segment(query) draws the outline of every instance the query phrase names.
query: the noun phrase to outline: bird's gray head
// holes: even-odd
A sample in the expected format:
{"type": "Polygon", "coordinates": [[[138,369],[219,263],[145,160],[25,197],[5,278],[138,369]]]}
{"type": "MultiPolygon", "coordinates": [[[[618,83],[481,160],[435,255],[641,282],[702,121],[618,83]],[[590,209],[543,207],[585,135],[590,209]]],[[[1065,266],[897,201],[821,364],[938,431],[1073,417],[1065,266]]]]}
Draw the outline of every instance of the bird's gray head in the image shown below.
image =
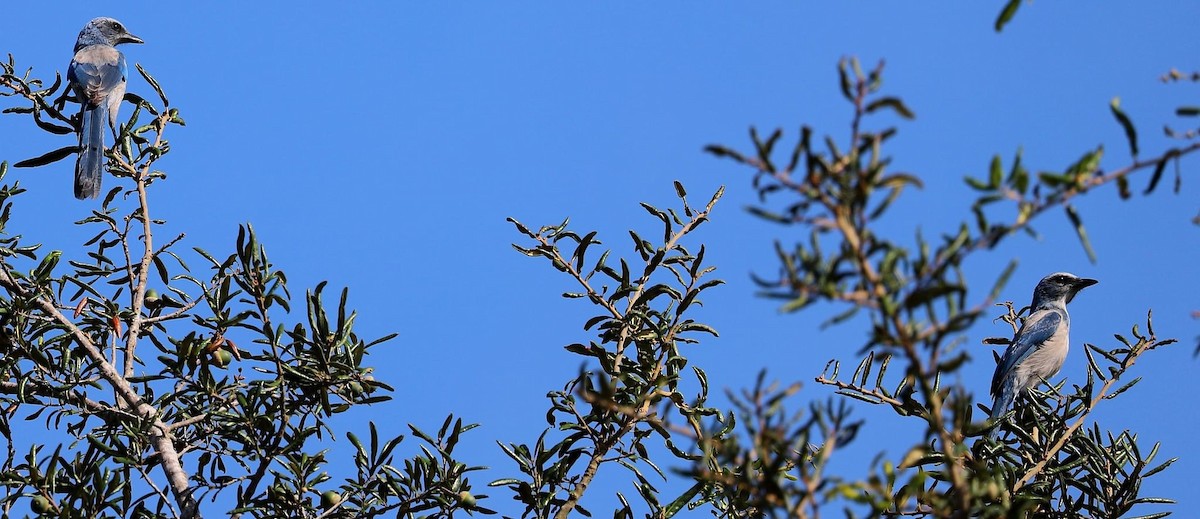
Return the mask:
{"type": "Polygon", "coordinates": [[[1045,305],[1060,301],[1064,304],[1069,303],[1079,291],[1099,282],[1093,279],[1081,278],[1066,272],[1057,272],[1047,276],[1040,281],[1035,289],[1031,307],[1035,310],[1045,305]]]}
{"type": "Polygon", "coordinates": [[[123,43],[144,43],[142,39],[129,33],[122,23],[112,18],[104,17],[97,17],[88,22],[80,33],[75,47],[76,51],[89,45],[105,44],[114,46],[123,43]]]}

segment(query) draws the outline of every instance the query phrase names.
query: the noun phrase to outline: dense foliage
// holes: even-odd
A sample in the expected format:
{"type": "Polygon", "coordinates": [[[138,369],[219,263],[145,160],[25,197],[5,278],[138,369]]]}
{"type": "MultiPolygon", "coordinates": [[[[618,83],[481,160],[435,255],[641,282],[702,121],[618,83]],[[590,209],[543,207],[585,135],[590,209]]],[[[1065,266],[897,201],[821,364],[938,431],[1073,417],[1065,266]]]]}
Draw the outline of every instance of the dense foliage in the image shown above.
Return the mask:
{"type": "MultiPolygon", "coordinates": [[[[870,323],[852,361],[840,355],[812,376],[838,393],[832,400],[806,400],[796,384],[771,384],[765,371],[724,408],[710,400],[708,374],[687,359],[690,349],[716,338],[718,330],[692,317],[718,284],[701,233],[724,191],[716,191],[702,206],[676,181],[677,206],[665,209],[642,203],[654,227],[606,245],[597,232],[572,231],[568,222],[533,228],[514,219],[518,252],[546,262],[573,287],[561,295],[595,310],[564,348],[586,366],[550,389],[545,431],[535,439],[497,442],[514,464],[489,485],[512,500],[490,500],[469,476],[480,468],[455,458],[460,436],[476,426],[449,415],[433,435],[410,425],[410,457],[400,453],[407,436],[333,429],[331,418],[356,406],[384,402],[392,389],[370,363],[371,349],[392,337],[360,338],[345,289],[332,299],[322,282],[297,299],[248,224],[239,230],[230,253],[183,250],[184,236],[162,236],[152,211],[153,189],[167,177],[153,165],[172,150],[166,136],[185,121],[149,72],[136,68],[157,98],[125,94],[131,109],[107,158],[112,187],[98,209],[76,224],[92,232],[78,252],[50,250],[8,227],[24,199],[66,195],[27,193],[0,163],[0,427],[6,446],[0,469],[0,509],[6,517],[27,511],[42,517],[198,517],[203,514],[260,517],[448,517],[459,513],[546,517],[591,516],[587,496],[599,474],[612,468],[627,472],[636,496],[618,493],[613,517],[665,517],[696,509],[722,517],[816,517],[823,511],[853,515],[935,517],[1123,516],[1142,504],[1171,502],[1143,495],[1140,484],[1172,464],[1133,431],[1111,430],[1088,419],[1095,408],[1113,397],[1136,398],[1137,360],[1175,341],[1157,337],[1150,316],[1132,316],[1110,344],[1082,346],[1089,373],[1084,383],[1054,381],[1020,401],[1013,420],[1001,424],[1001,441],[985,440],[981,397],[948,380],[971,358],[959,342],[978,320],[997,317],[1017,329],[1027,310],[997,299],[1016,263],[985,282],[965,278],[963,266],[1060,209],[1077,231],[1081,246],[1093,255],[1076,199],[1111,184],[1126,199],[1137,181],[1154,193],[1173,162],[1200,149],[1195,130],[1170,130],[1180,145],[1148,155],[1139,146],[1137,129],[1115,99],[1109,109],[1128,139],[1129,161],[1121,169],[1101,170],[1102,148],[1088,150],[1064,170],[1031,173],[1018,152],[1008,163],[995,156],[986,178],[966,178],[978,196],[954,234],[910,241],[882,231],[894,201],[925,181],[917,174],[892,172],[886,146],[899,130],[876,122],[915,117],[900,97],[882,92],[883,65],[865,71],[856,59],[844,59],[836,70],[849,115],[849,135],[824,137],[805,124],[789,146],[782,131],[752,132],[749,147],[710,145],[706,151],[747,170],[760,203],[749,210],[763,220],[799,229],[807,238],[795,244],[776,243],[779,277],[755,277],[765,297],[780,299],[786,312],[835,310],[827,324],[870,323]],[[880,458],[866,475],[830,474],[828,462],[853,444],[864,422],[849,417],[857,402],[887,407],[923,431],[899,459],[880,458]],[[325,439],[344,436],[355,451],[351,473],[331,475],[325,439]],[[40,422],[51,434],[32,439],[13,434],[13,420],[40,422]],[[685,481],[681,494],[668,496],[656,486],[670,477],[685,481]]],[[[79,128],[60,77],[47,84],[9,58],[0,71],[6,113],[30,119],[42,131],[67,136],[79,128]]],[[[71,145],[14,164],[34,169],[72,156],[77,148],[71,145]]],[[[996,21],[997,30],[1010,21],[1020,1],[1013,0],[996,21]]],[[[1197,81],[1197,76],[1171,72],[1167,81],[1197,81]]],[[[1196,117],[1200,110],[1181,106],[1179,116],[1196,117]]]]}

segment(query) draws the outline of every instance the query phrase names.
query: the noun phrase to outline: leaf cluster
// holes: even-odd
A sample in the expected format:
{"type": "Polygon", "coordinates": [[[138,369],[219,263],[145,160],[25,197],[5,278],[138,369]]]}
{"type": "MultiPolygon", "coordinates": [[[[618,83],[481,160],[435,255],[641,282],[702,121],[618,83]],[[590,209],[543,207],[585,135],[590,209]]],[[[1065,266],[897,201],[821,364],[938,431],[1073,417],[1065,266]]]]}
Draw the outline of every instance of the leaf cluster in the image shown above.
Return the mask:
{"type": "MultiPolygon", "coordinates": [[[[1165,466],[1150,469],[1156,448],[1142,456],[1133,433],[1079,432],[1084,419],[1102,398],[1117,396],[1133,385],[1113,386],[1140,355],[1170,342],[1144,336],[1111,351],[1087,346],[1092,368],[1088,383],[1065,395],[1056,406],[1029,400],[1014,425],[1002,425],[1016,437],[1007,445],[969,444],[969,439],[997,424],[973,422],[974,398],[963,385],[942,383],[972,358],[961,346],[967,332],[998,297],[1017,265],[1014,259],[999,273],[984,297],[972,296],[962,267],[974,253],[990,250],[1017,230],[1032,232],[1031,222],[1050,208],[1063,206],[1087,251],[1091,251],[1080,216],[1069,201],[1110,182],[1126,197],[1130,175],[1146,169],[1152,172],[1145,192],[1153,192],[1167,164],[1197,150],[1195,143],[1171,149],[1150,159],[1138,159],[1137,131],[1116,100],[1109,107],[1129,141],[1132,163],[1107,173],[1100,166],[1103,147],[1089,152],[1061,173],[1029,174],[1018,156],[1006,173],[999,159],[994,159],[987,179],[966,179],[977,192],[973,221],[960,223],[957,231],[930,242],[919,233],[911,246],[879,232],[879,223],[905,187],[923,185],[915,173],[891,173],[882,147],[897,129],[870,130],[867,126],[884,106],[905,119],[913,114],[899,98],[881,94],[882,64],[865,74],[854,59],[844,59],[838,69],[842,95],[853,106],[848,143],[840,145],[829,136],[820,151],[812,146],[815,132],[805,125],[785,161],[774,160],[782,132],[777,130],[764,139],[751,129],[752,154],[713,144],[707,151],[749,167],[761,205],[748,209],[761,219],[807,230],[807,240],[788,247],[776,242],[779,278],[754,277],[764,296],[785,300],[782,311],[800,311],[820,301],[842,307],[825,325],[843,323],[865,313],[870,327],[858,364],[849,378],[841,375],[841,361],[831,361],[817,380],[847,398],[890,407],[898,416],[918,419],[925,438],[899,463],[880,457],[868,478],[813,477],[826,459],[788,465],[760,465],[727,472],[731,487],[741,486],[775,498],[754,501],[759,514],[800,517],[817,516],[823,507],[839,499],[849,502],[847,514],[866,508],[871,514],[955,517],[959,514],[1017,517],[1032,513],[1072,511],[1103,516],[1123,513],[1135,504],[1162,501],[1138,495],[1139,483],[1165,466]],[[998,222],[983,208],[1004,200],[1016,204],[1016,217],[998,222]],[[810,483],[789,488],[770,477],[774,466],[787,466],[790,480],[810,483]],[[765,205],[780,196],[786,198],[781,211],[765,205]],[[1102,372],[1093,353],[1111,362],[1102,372]]],[[[792,445],[793,459],[804,459],[801,441],[828,446],[830,434],[812,443],[812,431],[802,427],[792,430],[779,445],[792,445]]],[[[750,429],[728,437],[733,452],[752,452],[765,441],[750,429]]],[[[845,415],[831,405],[810,407],[811,420],[834,423],[845,415]]],[[[1005,320],[1017,326],[1021,318],[1009,302],[1005,320]]],[[[776,392],[763,399],[775,402],[787,392],[776,392]]],[[[722,511],[736,517],[736,506],[722,511]]]]}
{"type": "MultiPolygon", "coordinates": [[[[687,316],[685,312],[702,304],[701,293],[723,282],[705,277],[714,269],[706,265],[703,245],[693,252],[682,243],[685,237],[707,220],[722,191],[715,193],[703,209],[689,206],[683,185],[675,182],[675,189],[683,207],[664,211],[644,202],[641,207],[662,224],[661,240],[653,241],[630,230],[633,258],[610,259],[611,250],[604,250],[593,263],[587,260],[589,249],[600,244],[594,231],[581,235],[567,229],[567,221],[533,231],[513,218],[509,220],[532,244],[513,246],[524,255],[546,259],[557,270],[568,275],[580,291],[563,293],[564,298],[585,300],[596,308],[597,315],[587,320],[583,328],[597,335],[593,341],[567,345],[566,350],[596,364],[594,370],[585,369],[561,389],[547,394],[551,405],[546,416],[548,427],[532,446],[522,443],[500,444],[506,454],[515,461],[523,477],[497,480],[491,485],[508,487],[528,517],[566,517],[574,513],[591,516],[580,500],[602,466],[613,464],[626,468],[635,478],[634,488],[653,514],[669,517],[681,509],[702,487],[697,486],[670,502],[663,503],[654,481],[666,478],[662,468],[650,459],[651,440],[656,439],[678,459],[693,460],[699,456],[676,444],[675,436],[682,434],[692,442],[701,432],[701,418],[720,414],[706,405],[708,391],[707,376],[698,366],[690,370],[682,346],[698,343],[697,334],[718,335],[714,329],[687,316]],[[685,383],[689,377],[699,386],[698,394],[686,394],[685,383]],[[672,417],[683,422],[678,428],[670,423],[672,417]]],[[[621,505],[614,513],[616,517],[633,517],[633,507],[624,494],[616,495],[621,505]]]]}
{"type": "MultiPolygon", "coordinates": [[[[272,263],[251,226],[239,227],[233,253],[221,257],[199,249],[179,251],[184,235],[160,239],[165,221],[153,218],[149,189],[167,176],[154,165],[171,151],[166,132],[184,122],[154,78],[140,66],[136,68],[157,95],[157,103],[128,92],[124,100],[135,106],[106,155],[106,171],[119,180],[96,210],[76,224],[94,231],[81,257],[32,243],[7,228],[16,198],[26,192],[17,181],[0,185],[0,361],[0,433],[8,446],[0,467],[0,509],[6,517],[23,506],[46,517],[200,517],[202,504],[223,503],[231,516],[300,517],[450,516],[456,511],[491,513],[471,494],[468,473],[481,469],[456,461],[453,452],[461,434],[475,427],[449,416],[435,436],[410,425],[419,452],[405,459],[397,450],[405,436],[383,439],[372,423],[367,443],[349,433],[353,472],[339,481],[332,474],[329,444],[335,437],[331,419],[353,407],[387,401],[391,386],[375,379],[367,360],[371,349],[393,338],[363,339],[356,332],[346,289],[330,303],[323,282],[305,292],[298,313],[286,274],[272,263]],[[12,422],[18,416],[41,423],[50,434],[29,441],[12,422]]],[[[78,118],[63,115],[69,98],[58,77],[47,87],[29,72],[18,74],[11,55],[0,73],[0,95],[20,102],[3,112],[32,118],[37,128],[60,136],[78,129],[78,118]]],[[[37,168],[72,155],[77,147],[67,146],[16,164],[37,168]]],[[[0,182],[6,182],[7,163],[0,163],[0,182]]]]}

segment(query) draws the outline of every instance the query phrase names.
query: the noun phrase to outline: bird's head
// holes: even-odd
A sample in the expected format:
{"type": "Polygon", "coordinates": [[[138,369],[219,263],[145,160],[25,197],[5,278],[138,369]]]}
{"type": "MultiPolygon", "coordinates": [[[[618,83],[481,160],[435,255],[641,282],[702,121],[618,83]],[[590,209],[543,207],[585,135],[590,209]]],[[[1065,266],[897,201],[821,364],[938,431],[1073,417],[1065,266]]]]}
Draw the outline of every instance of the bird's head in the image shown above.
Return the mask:
{"type": "Polygon", "coordinates": [[[112,18],[104,17],[97,17],[88,22],[80,33],[76,48],[87,45],[100,44],[116,45],[124,43],[145,43],[142,39],[128,32],[124,25],[112,18]]]}
{"type": "Polygon", "coordinates": [[[1095,279],[1081,278],[1066,272],[1058,272],[1049,275],[1042,279],[1035,288],[1032,306],[1035,309],[1043,305],[1056,301],[1063,301],[1063,304],[1069,303],[1079,291],[1099,282],[1095,279]]]}

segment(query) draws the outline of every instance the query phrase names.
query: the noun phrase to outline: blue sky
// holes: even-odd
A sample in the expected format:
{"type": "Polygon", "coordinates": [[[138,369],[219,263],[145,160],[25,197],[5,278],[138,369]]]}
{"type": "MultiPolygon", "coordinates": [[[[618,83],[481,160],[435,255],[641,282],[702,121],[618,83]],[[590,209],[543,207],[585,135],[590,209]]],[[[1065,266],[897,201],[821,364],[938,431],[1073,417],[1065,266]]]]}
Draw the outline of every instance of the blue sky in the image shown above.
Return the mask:
{"type": "MultiPolygon", "coordinates": [[[[582,301],[559,299],[570,280],[508,247],[519,237],[503,219],[511,215],[534,227],[565,218],[628,255],[626,229],[654,227],[637,203],[672,204],[671,180],[681,180],[699,201],[723,184],[728,193],[698,237],[727,285],[713,290],[696,316],[723,334],[691,350],[690,360],[707,370],[715,388],[747,386],[764,366],[775,379],[806,381],[802,398],[826,397],[830,389],[809,383],[830,357],[852,362],[866,331],[853,326],[817,329],[837,309],[820,306],[800,314],[779,314],[776,302],[755,297],[748,273],[774,274],[773,239],[789,243],[805,233],[760,222],[741,209],[754,201],[748,171],[700,152],[710,142],[748,148],[747,127],[784,128],[788,142],[802,123],[845,140],[850,108],[838,95],[835,64],[841,56],[857,55],[868,65],[885,58],[885,92],[902,97],[917,115],[890,145],[895,169],[921,175],[927,186],[902,198],[886,228],[906,240],[919,227],[928,237],[953,230],[967,216],[972,194],[960,179],[985,172],[993,153],[1009,160],[1019,147],[1032,170],[1061,170],[1090,148],[1106,145],[1106,168],[1128,163],[1126,140],[1107,109],[1114,95],[1139,126],[1143,155],[1156,154],[1171,144],[1159,130],[1164,122],[1186,127],[1172,112],[1179,105],[1196,104],[1197,84],[1164,85],[1157,78],[1169,69],[1200,70],[1200,45],[1194,36],[1200,3],[1180,1],[1027,3],[1002,35],[990,27],[1003,2],[556,3],[552,2],[292,4],[223,3],[95,6],[66,2],[51,15],[27,3],[9,5],[0,24],[0,48],[45,78],[65,69],[77,31],[93,16],[115,16],[147,44],[124,47],[127,57],[153,73],[189,125],[171,132],[173,152],[159,165],[170,177],[153,191],[157,213],[191,245],[222,254],[231,251],[238,223],[251,222],[297,294],[322,280],[350,288],[362,336],[400,335],[373,356],[378,376],[396,386],[395,400],[346,419],[345,428],[360,428],[370,418],[399,433],[408,422],[434,429],[449,411],[484,425],[464,439],[463,458],[493,468],[474,484],[516,473],[493,442],[533,442],[544,423],[545,395],[575,374],[580,361],[561,346],[589,339],[581,324],[592,313],[582,301]]],[[[1080,342],[1109,346],[1153,307],[1159,334],[1183,340],[1137,365],[1145,380],[1126,397],[1105,404],[1097,415],[1109,429],[1133,429],[1143,442],[1163,441],[1160,457],[1180,456],[1180,462],[1145,485],[1145,493],[1177,499],[1180,517],[1198,515],[1200,504],[1187,475],[1200,470],[1200,452],[1191,435],[1200,421],[1190,408],[1197,322],[1188,313],[1200,309],[1197,212],[1196,159],[1183,161],[1183,191],[1120,202],[1110,187],[1077,201],[1100,260],[1092,266],[1059,212],[1038,222],[1042,240],[1018,237],[967,265],[982,287],[1013,257],[1021,263],[1003,297],[1024,304],[1039,277],[1061,269],[1101,280],[1072,303],[1074,348],[1061,375],[1080,382],[1086,372],[1080,342]]],[[[8,174],[29,189],[8,230],[44,240],[48,249],[78,250],[87,233],[71,225],[98,205],[70,197],[70,162],[8,174]]],[[[910,445],[888,439],[906,421],[862,407],[871,424],[842,461],[846,476],[859,475],[879,450],[897,457],[910,445]]],[[[71,142],[36,131],[23,117],[0,117],[0,160],[18,161],[71,142]]],[[[983,401],[994,364],[979,339],[1005,330],[984,320],[966,339],[975,356],[961,379],[983,401]]],[[[614,490],[632,491],[615,478],[591,493],[592,510],[609,509],[614,490]]],[[[128,89],[149,98],[152,90],[135,74],[128,89]]],[[[494,508],[510,503],[503,491],[492,491],[494,508]]]]}

